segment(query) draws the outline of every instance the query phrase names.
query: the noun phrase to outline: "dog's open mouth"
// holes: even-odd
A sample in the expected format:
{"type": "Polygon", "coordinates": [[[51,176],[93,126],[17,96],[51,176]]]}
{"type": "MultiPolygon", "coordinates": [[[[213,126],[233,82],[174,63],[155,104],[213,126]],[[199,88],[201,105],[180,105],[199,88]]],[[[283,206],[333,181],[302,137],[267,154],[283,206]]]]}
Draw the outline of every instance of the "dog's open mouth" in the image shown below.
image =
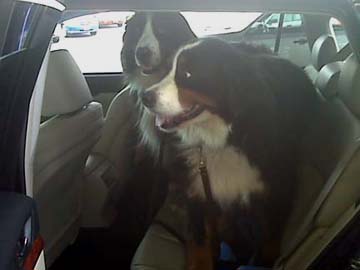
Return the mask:
{"type": "Polygon", "coordinates": [[[195,105],[187,109],[182,113],[174,116],[165,116],[157,114],[156,113],[156,118],[155,125],[159,128],[163,130],[170,130],[181,125],[183,123],[192,119],[196,117],[204,111],[204,107],[203,107],[199,105],[195,105]]]}
{"type": "Polygon", "coordinates": [[[142,64],[143,65],[139,66],[140,70],[143,75],[148,76],[154,74],[159,68],[159,66],[148,65],[142,64]]]}
{"type": "Polygon", "coordinates": [[[146,75],[150,75],[154,73],[156,69],[157,68],[155,68],[151,66],[142,66],[141,68],[141,72],[142,74],[148,76],[146,75]]]}

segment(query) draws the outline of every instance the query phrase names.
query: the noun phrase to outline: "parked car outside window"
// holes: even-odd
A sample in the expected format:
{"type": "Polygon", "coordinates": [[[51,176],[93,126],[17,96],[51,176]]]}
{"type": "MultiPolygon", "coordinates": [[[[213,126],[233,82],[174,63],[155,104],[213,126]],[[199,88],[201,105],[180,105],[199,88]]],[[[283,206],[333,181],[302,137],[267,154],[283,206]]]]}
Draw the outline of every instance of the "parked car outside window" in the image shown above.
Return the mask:
{"type": "Polygon", "coordinates": [[[65,21],[62,25],[65,30],[65,37],[67,37],[79,35],[96,35],[99,28],[99,22],[96,16],[97,15],[86,15],[84,16],[83,16],[65,21]]]}

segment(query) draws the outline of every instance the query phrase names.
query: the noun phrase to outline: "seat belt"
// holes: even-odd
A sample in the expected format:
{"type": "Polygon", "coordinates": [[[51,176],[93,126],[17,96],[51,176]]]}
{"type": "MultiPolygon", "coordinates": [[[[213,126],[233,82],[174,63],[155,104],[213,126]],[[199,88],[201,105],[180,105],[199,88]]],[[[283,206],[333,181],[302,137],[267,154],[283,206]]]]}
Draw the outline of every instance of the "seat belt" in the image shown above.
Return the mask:
{"type": "Polygon", "coordinates": [[[275,265],[275,269],[283,269],[283,265],[284,261],[292,255],[301,244],[305,238],[310,232],[313,227],[314,221],[320,210],[325,201],[340,177],[358,149],[360,145],[360,139],[359,137],[345,154],[338,164],[321,191],[313,205],[309,213],[304,220],[300,228],[294,238],[294,240],[288,250],[280,257],[275,265]]]}

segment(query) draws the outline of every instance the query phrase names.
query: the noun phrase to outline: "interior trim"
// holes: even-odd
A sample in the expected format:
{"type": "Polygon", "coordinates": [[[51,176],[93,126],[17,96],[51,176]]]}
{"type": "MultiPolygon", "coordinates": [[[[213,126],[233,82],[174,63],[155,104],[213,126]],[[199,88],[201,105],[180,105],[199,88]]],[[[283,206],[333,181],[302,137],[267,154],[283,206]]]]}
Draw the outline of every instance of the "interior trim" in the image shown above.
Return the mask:
{"type": "Polygon", "coordinates": [[[170,11],[252,11],[290,11],[299,11],[317,13],[333,13],[347,0],[322,0],[318,1],[308,0],[299,1],[277,0],[267,1],[269,0],[260,0],[256,1],[250,0],[223,0],[221,3],[217,0],[199,1],[187,0],[179,1],[173,0],[169,1],[159,0],[150,1],[146,0],[105,0],[101,1],[95,0],[63,0],[67,7],[67,10],[82,9],[109,9],[129,11],[129,10],[170,11]]]}
{"type": "Polygon", "coordinates": [[[37,4],[53,8],[60,11],[64,11],[65,10],[65,6],[59,2],[55,0],[19,0],[17,1],[24,2],[25,2],[37,4]]]}
{"type": "Polygon", "coordinates": [[[40,125],[41,113],[43,97],[49,57],[50,47],[52,45],[49,45],[48,50],[44,58],[33,92],[29,107],[29,112],[28,116],[26,136],[25,149],[25,180],[26,194],[31,197],[33,197],[33,180],[34,172],[33,168],[37,141],[40,125]]]}

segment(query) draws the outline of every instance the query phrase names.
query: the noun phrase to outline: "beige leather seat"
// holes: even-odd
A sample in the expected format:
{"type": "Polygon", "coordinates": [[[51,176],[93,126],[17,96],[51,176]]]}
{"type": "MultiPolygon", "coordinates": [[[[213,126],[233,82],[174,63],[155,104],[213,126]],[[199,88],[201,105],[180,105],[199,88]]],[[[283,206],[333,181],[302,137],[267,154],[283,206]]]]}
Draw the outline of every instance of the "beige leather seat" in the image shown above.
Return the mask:
{"type": "MultiPolygon", "coordinates": [[[[360,196],[360,102],[360,66],[354,55],[348,58],[342,66],[336,91],[334,91],[334,84],[330,83],[325,87],[319,87],[324,97],[322,104],[320,116],[314,120],[313,129],[304,142],[304,161],[301,168],[302,180],[300,189],[298,194],[296,207],[284,238],[282,250],[286,257],[278,269],[307,269],[319,254],[344,226],[354,214],[359,211],[357,202],[360,196]],[[305,228],[303,240],[292,249],[294,241],[298,240],[300,226],[307,218],[307,214],[313,203],[319,200],[318,194],[326,195],[310,224],[305,228]],[[333,186],[328,185],[332,180],[337,180],[333,186]]],[[[336,74],[332,76],[325,74],[328,78],[336,78],[336,74]]],[[[319,76],[324,75],[321,70],[319,76]]]]}
{"type": "Polygon", "coordinates": [[[41,234],[45,241],[45,253],[47,265],[51,265],[55,258],[74,240],[77,235],[80,224],[84,165],[91,149],[100,137],[103,124],[102,105],[93,101],[88,86],[80,70],[69,52],[65,50],[59,50],[50,53],[44,96],[42,112],[42,117],[48,119],[41,124],[40,128],[35,157],[34,172],[34,197],[37,202],[40,220],[41,234]]]}
{"type": "Polygon", "coordinates": [[[115,96],[109,107],[106,117],[103,132],[101,138],[93,148],[87,161],[85,170],[86,178],[85,198],[84,202],[82,224],[85,227],[108,227],[117,215],[115,207],[117,199],[121,196],[124,186],[131,176],[134,165],[135,147],[137,143],[137,129],[136,125],[137,117],[137,109],[134,95],[130,94],[128,90],[124,90],[115,96]]]}
{"type": "Polygon", "coordinates": [[[187,227],[187,219],[185,209],[178,207],[179,203],[176,203],[176,195],[170,193],[163,206],[159,211],[153,223],[147,231],[136,252],[133,258],[131,266],[131,270],[163,270],[167,269],[176,270],[181,270],[185,269],[186,258],[185,257],[185,250],[183,241],[187,227]]]}
{"type": "Polygon", "coordinates": [[[329,35],[320,35],[314,43],[311,52],[311,58],[312,64],[304,68],[305,72],[314,83],[317,76],[322,67],[332,62],[337,52],[336,44],[333,37],[329,35]]]}

